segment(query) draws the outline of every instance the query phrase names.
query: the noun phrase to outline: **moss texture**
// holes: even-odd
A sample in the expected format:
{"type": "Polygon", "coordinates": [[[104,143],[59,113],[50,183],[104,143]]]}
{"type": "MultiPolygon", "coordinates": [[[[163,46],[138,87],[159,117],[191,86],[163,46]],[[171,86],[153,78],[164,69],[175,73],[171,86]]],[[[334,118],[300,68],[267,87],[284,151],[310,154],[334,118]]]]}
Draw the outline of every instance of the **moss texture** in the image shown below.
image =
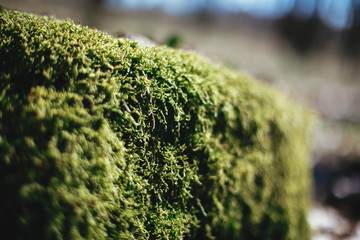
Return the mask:
{"type": "Polygon", "coordinates": [[[0,10],[0,180],[1,204],[0,221],[3,236],[12,233],[12,239],[264,239],[309,239],[309,231],[306,218],[309,204],[308,139],[308,128],[311,117],[307,111],[284,98],[274,91],[226,67],[214,64],[192,53],[163,47],[143,47],[132,41],[114,38],[97,30],[79,26],[68,20],[63,21],[4,9],[0,10]]]}

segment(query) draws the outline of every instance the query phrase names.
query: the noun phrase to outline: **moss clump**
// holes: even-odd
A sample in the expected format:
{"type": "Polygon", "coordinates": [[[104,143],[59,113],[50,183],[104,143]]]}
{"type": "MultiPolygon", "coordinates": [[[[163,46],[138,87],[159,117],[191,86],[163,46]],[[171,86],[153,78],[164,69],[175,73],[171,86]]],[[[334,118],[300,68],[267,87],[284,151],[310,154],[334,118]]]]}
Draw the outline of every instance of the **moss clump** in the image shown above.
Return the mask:
{"type": "Polygon", "coordinates": [[[69,20],[65,21],[2,9],[0,15],[0,178],[1,206],[0,219],[3,236],[12,233],[12,239],[260,239],[308,239],[309,233],[306,217],[309,201],[309,185],[307,135],[309,113],[285,99],[269,88],[225,67],[215,65],[191,53],[160,47],[144,47],[125,39],[116,39],[102,32],[77,25],[69,20]]]}

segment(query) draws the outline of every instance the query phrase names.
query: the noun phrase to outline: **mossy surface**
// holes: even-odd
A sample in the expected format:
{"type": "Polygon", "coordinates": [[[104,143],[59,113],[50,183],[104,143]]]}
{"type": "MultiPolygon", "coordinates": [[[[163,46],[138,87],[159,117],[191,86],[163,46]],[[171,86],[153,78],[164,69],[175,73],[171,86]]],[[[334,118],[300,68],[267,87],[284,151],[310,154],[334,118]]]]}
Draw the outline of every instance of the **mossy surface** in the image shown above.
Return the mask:
{"type": "Polygon", "coordinates": [[[0,9],[0,203],[2,209],[0,216],[2,234],[12,234],[12,239],[251,239],[309,239],[309,231],[306,219],[309,205],[308,140],[308,128],[311,117],[307,111],[285,99],[273,90],[223,66],[216,65],[191,53],[163,47],[144,47],[125,39],[117,39],[97,30],[79,26],[68,20],[63,21],[9,10],[0,9]]]}

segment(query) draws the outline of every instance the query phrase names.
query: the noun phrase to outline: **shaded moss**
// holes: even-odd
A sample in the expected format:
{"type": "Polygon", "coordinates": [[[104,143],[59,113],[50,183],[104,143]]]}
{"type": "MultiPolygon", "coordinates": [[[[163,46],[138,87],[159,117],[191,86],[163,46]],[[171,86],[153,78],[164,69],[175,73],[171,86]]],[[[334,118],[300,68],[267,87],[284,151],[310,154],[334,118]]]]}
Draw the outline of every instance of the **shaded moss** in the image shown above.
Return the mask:
{"type": "Polygon", "coordinates": [[[144,47],[125,39],[116,39],[102,32],[77,25],[68,19],[64,21],[3,9],[0,13],[0,148],[0,177],[1,205],[4,210],[0,214],[1,225],[5,230],[18,229],[12,233],[14,239],[262,239],[309,239],[309,231],[306,216],[309,205],[308,141],[309,113],[272,90],[238,73],[201,58],[192,53],[161,47],[144,47]]]}

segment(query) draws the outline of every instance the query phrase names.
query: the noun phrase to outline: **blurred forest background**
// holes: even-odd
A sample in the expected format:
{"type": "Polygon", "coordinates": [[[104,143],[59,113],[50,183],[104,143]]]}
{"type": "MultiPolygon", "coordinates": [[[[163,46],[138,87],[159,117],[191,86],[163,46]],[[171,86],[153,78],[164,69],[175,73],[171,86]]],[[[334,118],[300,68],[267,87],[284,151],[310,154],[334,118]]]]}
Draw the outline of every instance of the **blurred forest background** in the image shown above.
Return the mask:
{"type": "Polygon", "coordinates": [[[75,0],[0,0],[0,6],[60,18],[69,18],[76,22],[90,27],[94,27],[118,37],[124,36],[147,42],[195,51],[210,59],[241,71],[271,85],[292,99],[314,110],[321,118],[314,134],[312,149],[312,168],[314,179],[313,208],[309,215],[309,220],[314,233],[312,239],[360,239],[360,7],[360,0],[75,0]]]}

